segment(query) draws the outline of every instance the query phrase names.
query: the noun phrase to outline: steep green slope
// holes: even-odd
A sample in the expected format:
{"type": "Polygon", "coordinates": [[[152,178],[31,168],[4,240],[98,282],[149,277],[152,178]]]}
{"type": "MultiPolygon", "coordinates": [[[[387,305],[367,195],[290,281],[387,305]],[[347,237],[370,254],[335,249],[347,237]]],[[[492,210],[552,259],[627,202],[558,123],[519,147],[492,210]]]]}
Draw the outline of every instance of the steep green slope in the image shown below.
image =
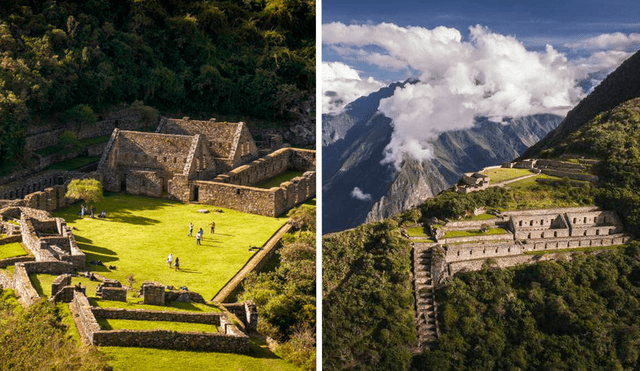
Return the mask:
{"type": "Polygon", "coordinates": [[[97,112],[122,104],[129,105],[137,99],[162,110],[188,113],[192,115],[231,114],[278,120],[299,109],[299,103],[315,86],[315,0],[255,0],[241,2],[229,0],[205,1],[121,1],[107,0],[38,2],[25,0],[4,1],[0,9],[0,151],[0,162],[20,156],[23,148],[26,126],[45,121],[74,121],[86,105],[97,112]]]}
{"type": "Polygon", "coordinates": [[[410,248],[406,240],[401,238],[395,222],[387,221],[359,227],[353,230],[327,235],[323,239],[323,370],[404,370],[408,368],[411,360],[410,348],[417,341],[413,319],[413,296],[411,286],[410,261],[410,248]]]}
{"type": "Polygon", "coordinates": [[[569,113],[556,129],[548,134],[545,138],[528,149],[520,158],[534,158],[542,151],[560,145],[575,131],[598,114],[611,109],[626,101],[640,96],[640,52],[637,52],[623,63],[603,81],[586,97],[574,108],[569,113]]]}

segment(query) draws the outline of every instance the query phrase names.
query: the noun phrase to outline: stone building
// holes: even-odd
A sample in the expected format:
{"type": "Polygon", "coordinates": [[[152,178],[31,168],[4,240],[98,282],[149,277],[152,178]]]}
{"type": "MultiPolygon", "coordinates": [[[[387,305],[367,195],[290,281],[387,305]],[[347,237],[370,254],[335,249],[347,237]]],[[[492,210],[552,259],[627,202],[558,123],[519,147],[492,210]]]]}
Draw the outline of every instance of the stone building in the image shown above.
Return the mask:
{"type": "Polygon", "coordinates": [[[125,191],[131,194],[159,197],[166,197],[185,202],[197,202],[235,209],[240,211],[269,216],[277,216],[288,209],[315,196],[315,151],[284,148],[269,154],[262,158],[258,158],[258,149],[245,123],[221,123],[214,120],[203,121],[185,119],[162,119],[155,133],[140,132],[114,129],[98,166],[98,172],[102,174],[104,191],[113,192],[125,191]],[[289,170],[302,171],[304,175],[270,189],[255,188],[259,182],[271,178],[289,170]]]}

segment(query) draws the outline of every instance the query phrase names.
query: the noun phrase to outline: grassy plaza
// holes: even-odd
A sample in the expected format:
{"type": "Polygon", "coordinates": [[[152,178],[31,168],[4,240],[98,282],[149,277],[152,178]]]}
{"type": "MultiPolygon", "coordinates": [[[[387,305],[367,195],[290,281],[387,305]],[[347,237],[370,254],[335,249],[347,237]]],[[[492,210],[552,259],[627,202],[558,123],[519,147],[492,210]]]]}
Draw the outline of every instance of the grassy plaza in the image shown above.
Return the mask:
{"type": "Polygon", "coordinates": [[[287,218],[270,218],[207,205],[187,204],[169,200],[121,194],[106,194],[103,200],[95,205],[97,214],[104,210],[107,215],[106,219],[82,217],[78,214],[80,207],[79,203],[54,213],[55,216],[64,218],[69,226],[75,227],[74,234],[79,247],[86,253],[87,262],[101,260],[105,266],[88,264],[90,270],[106,277],[118,280],[128,286],[127,275],[134,274],[134,289],[144,281],[155,281],[178,288],[184,286],[203,295],[206,300],[210,300],[242,267],[255,252],[248,251],[249,246],[262,246],[286,222],[287,218]],[[170,252],[180,259],[180,270],[176,271],[165,263],[170,252]],[[201,245],[197,245],[195,236],[200,227],[204,230],[204,235],[201,245]],[[194,224],[193,237],[187,236],[190,221],[194,224]],[[209,232],[212,221],[216,223],[214,235],[209,232]],[[199,209],[207,209],[209,213],[199,213],[199,209]],[[219,214],[214,210],[223,210],[219,214]]]}

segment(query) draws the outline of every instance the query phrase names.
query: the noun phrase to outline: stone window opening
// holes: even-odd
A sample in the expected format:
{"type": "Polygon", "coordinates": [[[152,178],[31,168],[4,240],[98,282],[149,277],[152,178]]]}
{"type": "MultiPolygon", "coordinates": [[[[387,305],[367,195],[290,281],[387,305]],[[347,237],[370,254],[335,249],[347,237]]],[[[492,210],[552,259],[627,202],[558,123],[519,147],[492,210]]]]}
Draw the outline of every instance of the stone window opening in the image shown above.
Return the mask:
{"type": "Polygon", "coordinates": [[[470,256],[471,255],[473,254],[473,250],[468,251],[470,252],[470,256]]]}
{"type": "Polygon", "coordinates": [[[521,221],[523,220],[519,221],[519,226],[522,226],[523,222],[521,221]]]}
{"type": "Polygon", "coordinates": [[[460,251],[457,251],[457,256],[460,256],[460,251]]]}
{"type": "Polygon", "coordinates": [[[527,237],[529,239],[531,239],[531,233],[529,233],[527,237]]]}
{"type": "Polygon", "coordinates": [[[495,251],[497,254],[499,249],[497,248],[496,248],[495,251]]]}
{"type": "Polygon", "coordinates": [[[558,237],[557,231],[554,231],[554,237],[558,237]]]}
{"type": "Polygon", "coordinates": [[[573,219],[573,223],[575,224],[577,220],[578,219],[574,217],[573,219]]]}
{"type": "Polygon", "coordinates": [[[600,231],[598,228],[596,231],[596,235],[600,235],[600,231]]]}
{"type": "Polygon", "coordinates": [[[587,221],[587,217],[584,217],[584,222],[586,225],[587,221]]]}
{"type": "Polygon", "coordinates": [[[587,236],[587,231],[585,230],[583,234],[583,236],[587,236]]]}
{"type": "Polygon", "coordinates": [[[533,220],[530,221],[530,226],[533,226],[533,220]]]}
{"type": "Polygon", "coordinates": [[[541,226],[544,225],[544,220],[541,220],[540,223],[541,226]]]}

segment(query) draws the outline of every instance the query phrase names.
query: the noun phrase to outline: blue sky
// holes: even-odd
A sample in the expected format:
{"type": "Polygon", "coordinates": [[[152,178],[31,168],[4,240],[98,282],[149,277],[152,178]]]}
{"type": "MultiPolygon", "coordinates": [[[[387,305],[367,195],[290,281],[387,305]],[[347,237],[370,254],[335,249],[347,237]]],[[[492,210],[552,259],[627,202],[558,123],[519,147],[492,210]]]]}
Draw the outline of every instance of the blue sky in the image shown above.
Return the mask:
{"type": "MultiPolygon", "coordinates": [[[[468,27],[480,24],[499,34],[514,36],[530,50],[543,50],[546,44],[550,44],[570,58],[584,56],[583,52],[570,50],[562,45],[572,43],[602,34],[620,32],[626,34],[640,32],[640,3],[628,0],[598,1],[561,1],[490,0],[486,1],[456,0],[442,1],[397,1],[323,0],[322,5],[323,24],[338,22],[346,24],[378,24],[384,22],[391,23],[401,26],[421,26],[431,30],[439,25],[458,29],[464,38],[468,38],[468,27]]],[[[364,63],[354,63],[358,70],[386,81],[400,79],[409,73],[395,73],[388,71],[380,71],[364,63]]],[[[338,61],[342,58],[325,45],[323,49],[323,61],[338,61]]]]}

